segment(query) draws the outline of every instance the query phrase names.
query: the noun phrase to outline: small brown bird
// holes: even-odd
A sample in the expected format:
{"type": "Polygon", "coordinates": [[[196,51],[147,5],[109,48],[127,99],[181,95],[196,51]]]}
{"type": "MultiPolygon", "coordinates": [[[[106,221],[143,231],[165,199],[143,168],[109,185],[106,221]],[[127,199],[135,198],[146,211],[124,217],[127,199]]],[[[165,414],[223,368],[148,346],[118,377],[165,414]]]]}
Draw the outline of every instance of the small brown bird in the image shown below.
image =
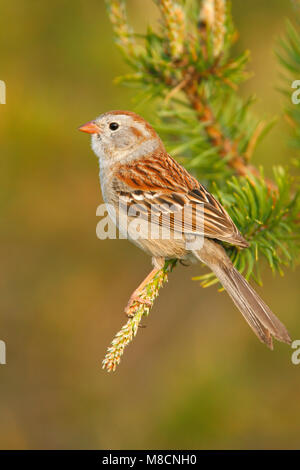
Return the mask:
{"type": "Polygon", "coordinates": [[[92,149],[99,159],[100,169],[100,179],[103,198],[110,214],[114,213],[118,216],[114,218],[121,232],[127,232],[127,237],[151,256],[154,268],[135,292],[130,300],[143,301],[139,296],[142,289],[164,264],[166,259],[197,260],[206,264],[215,274],[259,339],[273,349],[272,337],[289,344],[291,340],[285,327],[262,300],[251,286],[235,268],[226,253],[220,242],[226,242],[243,248],[249,246],[221,204],[192,176],[167,153],[161,139],[155,131],[144,119],[132,112],[124,111],[112,111],[103,114],[94,120],[80,127],[79,130],[91,134],[92,149]],[[123,216],[128,216],[129,221],[139,218],[148,221],[151,210],[151,224],[161,228],[169,228],[172,237],[150,237],[148,231],[142,231],[138,238],[133,235],[123,221],[123,216]],[[203,210],[203,225],[195,224],[195,218],[199,207],[203,210]],[[138,214],[127,210],[134,206],[138,208],[138,214]],[[184,224],[178,222],[183,219],[177,216],[184,212],[184,224]],[[193,247],[192,240],[200,243],[193,247]]]}

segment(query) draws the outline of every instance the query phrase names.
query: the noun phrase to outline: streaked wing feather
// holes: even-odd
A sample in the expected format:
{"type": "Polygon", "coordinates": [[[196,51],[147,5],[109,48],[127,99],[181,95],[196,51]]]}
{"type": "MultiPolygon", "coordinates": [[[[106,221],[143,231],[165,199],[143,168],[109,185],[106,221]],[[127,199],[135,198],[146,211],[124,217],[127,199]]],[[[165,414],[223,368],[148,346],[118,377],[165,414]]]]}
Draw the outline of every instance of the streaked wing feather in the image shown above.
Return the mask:
{"type": "Polygon", "coordinates": [[[246,242],[225,210],[221,205],[207,190],[169,155],[165,153],[162,155],[158,154],[143,158],[137,164],[134,162],[118,167],[115,173],[114,188],[121,202],[128,207],[134,205],[140,212],[140,217],[149,219],[149,209],[155,207],[151,221],[162,226],[171,220],[171,227],[176,231],[187,234],[191,233],[217,239],[241,246],[248,246],[246,242]],[[203,228],[201,224],[196,224],[196,216],[199,212],[201,206],[204,215],[203,228]],[[181,220],[184,216],[184,227],[181,220]]]}

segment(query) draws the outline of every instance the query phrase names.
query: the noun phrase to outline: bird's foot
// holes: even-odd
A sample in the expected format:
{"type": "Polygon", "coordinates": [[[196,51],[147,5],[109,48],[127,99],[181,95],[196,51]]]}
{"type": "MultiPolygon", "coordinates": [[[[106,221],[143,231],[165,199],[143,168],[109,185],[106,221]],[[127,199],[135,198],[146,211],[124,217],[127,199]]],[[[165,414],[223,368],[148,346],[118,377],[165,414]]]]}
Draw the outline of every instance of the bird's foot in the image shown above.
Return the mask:
{"type": "Polygon", "coordinates": [[[145,305],[151,307],[152,305],[151,301],[148,300],[143,298],[139,295],[137,294],[133,294],[130,298],[128,303],[125,309],[125,314],[130,317],[133,316],[132,309],[134,303],[145,305]]]}

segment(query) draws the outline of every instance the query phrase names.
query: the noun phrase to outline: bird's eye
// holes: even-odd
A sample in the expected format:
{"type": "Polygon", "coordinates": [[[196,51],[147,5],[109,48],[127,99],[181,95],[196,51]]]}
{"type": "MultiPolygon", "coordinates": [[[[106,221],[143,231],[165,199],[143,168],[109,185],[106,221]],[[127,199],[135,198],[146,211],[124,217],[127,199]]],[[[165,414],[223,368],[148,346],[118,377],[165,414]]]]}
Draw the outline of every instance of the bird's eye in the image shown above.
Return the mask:
{"type": "Polygon", "coordinates": [[[109,124],[109,128],[114,131],[118,129],[119,128],[119,124],[116,122],[112,122],[109,124]]]}

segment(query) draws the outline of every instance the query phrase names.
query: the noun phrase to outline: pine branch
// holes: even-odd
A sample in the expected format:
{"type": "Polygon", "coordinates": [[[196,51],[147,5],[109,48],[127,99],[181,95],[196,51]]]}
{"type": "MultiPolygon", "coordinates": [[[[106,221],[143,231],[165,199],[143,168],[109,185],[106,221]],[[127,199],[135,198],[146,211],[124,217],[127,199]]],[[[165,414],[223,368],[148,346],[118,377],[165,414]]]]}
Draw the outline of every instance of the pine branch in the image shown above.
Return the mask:
{"type": "MultiPolygon", "coordinates": [[[[186,84],[184,90],[193,108],[196,112],[199,120],[205,125],[205,129],[207,134],[210,139],[212,145],[218,148],[220,156],[223,157],[230,155],[230,159],[228,161],[228,166],[235,170],[236,175],[246,176],[250,173],[254,176],[258,177],[259,173],[258,169],[248,163],[251,157],[258,139],[264,128],[262,123],[258,124],[249,142],[244,155],[240,154],[238,150],[237,142],[231,139],[224,134],[217,122],[212,110],[202,97],[200,95],[198,90],[199,78],[196,77],[193,81],[192,77],[186,84]]],[[[275,189],[275,185],[272,181],[267,179],[266,181],[270,189],[275,189]]]]}
{"type": "MultiPolygon", "coordinates": [[[[241,250],[234,246],[227,247],[227,252],[236,268],[248,278],[253,277],[258,284],[262,285],[258,261],[263,259],[267,262],[273,273],[278,272],[283,275],[282,267],[295,266],[300,250],[300,189],[291,197],[293,180],[282,167],[275,167],[274,171],[275,189],[270,192],[262,171],[260,177],[256,178],[252,177],[242,178],[234,177],[221,189],[214,187],[219,200],[226,209],[237,226],[243,229],[243,233],[249,244],[249,248],[241,250]]],[[[210,273],[195,277],[194,280],[199,281],[203,287],[207,287],[218,282],[214,274],[210,273]]]]}
{"type": "MultiPolygon", "coordinates": [[[[136,60],[132,65],[137,71],[136,75],[124,77],[123,82],[127,83],[134,80],[143,85],[151,85],[153,95],[164,94],[167,100],[174,96],[181,91],[203,125],[203,130],[210,144],[216,147],[221,157],[230,156],[227,160],[227,164],[237,174],[245,176],[249,171],[258,177],[258,170],[249,164],[249,160],[254,149],[260,133],[263,129],[261,123],[257,123],[244,154],[239,151],[239,147],[236,140],[231,138],[217,120],[207,93],[201,85],[213,78],[226,88],[233,88],[247,77],[244,68],[248,60],[247,51],[240,57],[234,60],[225,60],[226,54],[222,50],[222,46],[229,50],[235,39],[235,35],[231,30],[231,22],[226,20],[226,4],[225,0],[205,1],[199,15],[201,27],[191,28],[187,24],[187,14],[179,4],[171,0],[155,0],[162,12],[164,29],[162,37],[150,29],[145,37],[146,45],[145,51],[136,56],[136,60]]],[[[120,43],[124,35],[120,36],[119,15],[112,23],[120,43]]],[[[127,26],[120,31],[131,29],[127,26]]],[[[129,55],[131,62],[134,57],[129,55]]],[[[269,181],[270,187],[274,186],[269,181]]]]}

